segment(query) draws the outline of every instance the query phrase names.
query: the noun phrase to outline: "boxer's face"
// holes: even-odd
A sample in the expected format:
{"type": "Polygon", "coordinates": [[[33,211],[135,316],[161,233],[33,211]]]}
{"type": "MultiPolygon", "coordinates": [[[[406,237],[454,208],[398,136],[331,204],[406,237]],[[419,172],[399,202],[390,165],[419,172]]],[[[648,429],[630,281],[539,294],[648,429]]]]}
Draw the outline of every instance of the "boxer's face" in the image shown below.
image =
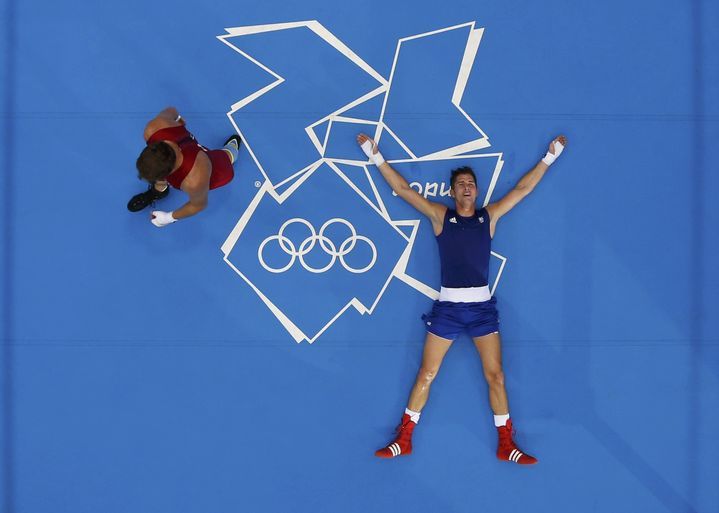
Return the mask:
{"type": "Polygon", "coordinates": [[[464,203],[475,202],[478,194],[477,187],[474,179],[471,174],[462,173],[457,176],[451,190],[451,196],[456,200],[464,203]]]}

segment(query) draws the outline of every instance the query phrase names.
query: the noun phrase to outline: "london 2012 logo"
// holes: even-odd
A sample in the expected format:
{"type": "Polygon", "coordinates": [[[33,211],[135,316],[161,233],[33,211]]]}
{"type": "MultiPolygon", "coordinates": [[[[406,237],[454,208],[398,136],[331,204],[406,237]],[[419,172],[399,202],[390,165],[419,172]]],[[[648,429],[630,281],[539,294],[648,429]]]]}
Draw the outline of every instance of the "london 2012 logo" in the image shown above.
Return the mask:
{"type": "MultiPolygon", "coordinates": [[[[502,152],[489,152],[490,140],[461,105],[484,31],[471,22],[399,39],[389,77],[385,77],[317,21],[308,21],[232,28],[217,38],[271,79],[269,83],[236,101],[227,114],[265,180],[222,246],[225,262],[251,287],[296,342],[315,342],[350,306],[363,315],[373,313],[390,282],[397,279],[430,298],[436,299],[439,280],[434,237],[425,219],[396,196],[354,143],[357,132],[369,133],[379,143],[386,159],[420,193],[436,202],[449,195],[449,169],[471,164],[487,205],[491,197],[503,165],[502,152]]],[[[506,258],[494,251],[492,293],[500,279],[506,258]]]]}

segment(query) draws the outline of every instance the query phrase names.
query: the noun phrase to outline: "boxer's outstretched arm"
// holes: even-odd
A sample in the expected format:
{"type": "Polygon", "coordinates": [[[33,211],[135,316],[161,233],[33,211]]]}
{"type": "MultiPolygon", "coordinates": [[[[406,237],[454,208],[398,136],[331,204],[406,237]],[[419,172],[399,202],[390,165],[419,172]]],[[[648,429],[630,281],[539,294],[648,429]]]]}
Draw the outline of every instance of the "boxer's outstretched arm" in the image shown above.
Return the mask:
{"type": "Polygon", "coordinates": [[[377,144],[365,134],[360,133],[357,137],[357,141],[361,148],[370,159],[378,168],[383,177],[397,195],[427,217],[432,223],[435,235],[441,232],[447,207],[442,204],[430,201],[418,192],[411,188],[407,180],[386,162],[379,152],[377,144]]]}
{"type": "Polygon", "coordinates": [[[518,203],[534,190],[537,184],[541,181],[549,167],[562,152],[567,144],[567,138],[563,135],[561,135],[550,142],[548,151],[544,158],[537,163],[531,170],[524,174],[512,190],[496,202],[489,204],[486,208],[490,215],[491,221],[493,225],[504,215],[514,208],[518,203]]]}

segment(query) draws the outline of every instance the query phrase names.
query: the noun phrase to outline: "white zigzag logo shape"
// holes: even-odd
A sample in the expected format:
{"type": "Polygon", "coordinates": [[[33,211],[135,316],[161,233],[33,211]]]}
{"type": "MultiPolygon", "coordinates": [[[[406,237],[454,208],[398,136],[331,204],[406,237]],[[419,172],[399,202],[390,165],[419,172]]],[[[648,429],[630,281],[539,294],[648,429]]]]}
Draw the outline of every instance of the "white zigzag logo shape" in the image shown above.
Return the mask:
{"type": "MultiPolygon", "coordinates": [[[[484,30],[471,22],[399,39],[389,79],[386,79],[317,21],[309,21],[229,28],[224,35],[217,36],[219,40],[275,78],[273,82],[233,104],[227,116],[243,140],[252,158],[265,179],[259,190],[221,247],[225,262],[241,277],[245,280],[298,343],[305,339],[311,344],[352,305],[360,314],[372,313],[393,276],[432,299],[437,299],[440,294],[437,290],[406,273],[420,219],[392,220],[368,169],[369,161],[349,158],[329,158],[325,156],[327,145],[333,125],[344,123],[362,124],[374,128],[374,138],[378,143],[385,132],[406,152],[409,158],[387,161],[396,164],[400,163],[459,159],[492,158],[497,160],[483,204],[488,203],[503,167],[502,153],[469,154],[490,146],[488,137],[461,107],[461,102],[484,30]],[[345,305],[314,335],[306,334],[230,261],[228,257],[264,196],[268,195],[281,205],[323,164],[329,166],[342,180],[407,241],[406,247],[388,279],[371,305],[366,306],[355,297],[345,305]],[[233,115],[283,83],[285,79],[232,43],[231,39],[243,36],[302,28],[307,28],[380,84],[379,86],[305,127],[307,137],[317,151],[317,160],[277,182],[273,183],[233,115]],[[477,132],[477,138],[451,147],[425,154],[420,154],[403,141],[385,121],[385,112],[403,43],[452,31],[469,28],[469,34],[451,100],[452,104],[477,132]],[[342,116],[347,112],[379,96],[384,95],[379,120],[342,116]],[[370,199],[336,164],[358,167],[370,183],[373,193],[370,199]],[[315,129],[326,122],[327,129],[322,142],[315,129]],[[411,234],[405,234],[400,227],[411,227],[411,234]]],[[[499,270],[491,288],[493,294],[501,277],[507,258],[493,251],[491,255],[500,261],[499,270]]]]}

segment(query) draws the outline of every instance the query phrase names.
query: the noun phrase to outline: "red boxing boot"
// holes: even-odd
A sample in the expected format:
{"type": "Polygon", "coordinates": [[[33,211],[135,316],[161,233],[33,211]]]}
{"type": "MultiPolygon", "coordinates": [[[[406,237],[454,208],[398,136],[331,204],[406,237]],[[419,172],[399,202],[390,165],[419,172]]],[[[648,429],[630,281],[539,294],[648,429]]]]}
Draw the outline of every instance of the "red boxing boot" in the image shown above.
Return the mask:
{"type": "Polygon", "coordinates": [[[497,427],[499,438],[497,453],[497,458],[501,460],[510,461],[524,465],[535,464],[539,461],[531,456],[522,452],[513,441],[512,436],[512,422],[510,418],[504,426],[497,427]]]}
{"type": "Polygon", "coordinates": [[[409,415],[405,413],[402,418],[402,422],[397,428],[398,435],[392,443],[385,447],[375,452],[375,456],[382,458],[391,458],[402,455],[409,455],[412,451],[411,439],[413,430],[417,424],[411,420],[409,415]]]}

